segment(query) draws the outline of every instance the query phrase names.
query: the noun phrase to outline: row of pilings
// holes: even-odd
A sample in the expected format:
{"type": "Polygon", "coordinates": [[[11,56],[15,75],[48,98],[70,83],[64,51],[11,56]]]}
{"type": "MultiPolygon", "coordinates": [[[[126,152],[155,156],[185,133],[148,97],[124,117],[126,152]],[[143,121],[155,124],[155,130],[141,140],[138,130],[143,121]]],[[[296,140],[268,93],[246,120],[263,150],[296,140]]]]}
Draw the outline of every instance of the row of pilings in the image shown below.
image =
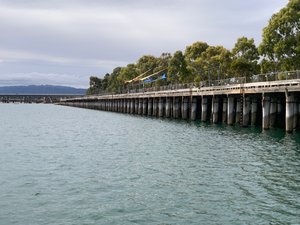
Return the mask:
{"type": "Polygon", "coordinates": [[[4,97],[0,97],[0,103],[14,103],[18,102],[19,103],[32,103],[33,101],[33,99],[29,97],[17,97],[13,98],[5,96],[4,97]]]}
{"type": "Polygon", "coordinates": [[[86,98],[69,100],[59,103],[62,105],[91,109],[115,112],[148,116],[181,119],[200,120],[204,122],[209,121],[213,123],[222,123],[230,125],[238,124],[245,127],[252,125],[260,126],[264,129],[279,127],[285,129],[288,133],[300,127],[299,114],[300,116],[300,107],[298,93],[269,93],[267,94],[249,94],[229,95],[197,96],[175,96],[153,97],[132,97],[128,98],[114,97],[110,97],[98,99],[90,99],[86,98]]]}

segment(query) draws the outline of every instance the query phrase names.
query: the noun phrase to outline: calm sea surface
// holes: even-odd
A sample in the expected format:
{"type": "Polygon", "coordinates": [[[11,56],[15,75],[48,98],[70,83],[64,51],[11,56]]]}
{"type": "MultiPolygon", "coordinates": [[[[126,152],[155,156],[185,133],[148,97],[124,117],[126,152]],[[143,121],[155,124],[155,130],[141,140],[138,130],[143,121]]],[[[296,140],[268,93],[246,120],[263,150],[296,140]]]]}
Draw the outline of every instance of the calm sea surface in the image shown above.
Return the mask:
{"type": "Polygon", "coordinates": [[[261,131],[257,128],[244,128],[232,127],[144,117],[52,105],[0,104],[0,225],[42,225],[125,224],[184,224],[223,224],[228,225],[239,224],[300,224],[300,135],[288,135],[280,130],[261,131]]]}

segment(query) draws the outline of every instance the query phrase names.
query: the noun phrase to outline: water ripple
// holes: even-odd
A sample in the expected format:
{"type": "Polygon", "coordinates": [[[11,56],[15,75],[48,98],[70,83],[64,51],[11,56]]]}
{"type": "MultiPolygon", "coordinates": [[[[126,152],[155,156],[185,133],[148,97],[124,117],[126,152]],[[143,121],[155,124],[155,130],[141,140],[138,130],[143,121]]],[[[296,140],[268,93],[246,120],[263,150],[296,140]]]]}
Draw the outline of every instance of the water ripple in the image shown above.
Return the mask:
{"type": "Polygon", "coordinates": [[[4,224],[151,224],[299,224],[300,194],[300,136],[287,134],[278,129],[266,131],[256,128],[242,129],[235,126],[226,126],[176,120],[160,119],[48,105],[0,105],[0,114],[2,121],[0,128],[1,141],[0,146],[0,222],[4,224]]]}

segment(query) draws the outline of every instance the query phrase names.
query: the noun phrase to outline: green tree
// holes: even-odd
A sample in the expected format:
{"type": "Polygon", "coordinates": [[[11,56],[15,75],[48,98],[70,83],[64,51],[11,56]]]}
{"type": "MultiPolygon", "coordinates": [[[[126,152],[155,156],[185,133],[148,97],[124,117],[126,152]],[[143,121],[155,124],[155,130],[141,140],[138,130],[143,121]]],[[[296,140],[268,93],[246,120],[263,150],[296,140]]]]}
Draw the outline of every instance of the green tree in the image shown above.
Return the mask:
{"type": "Polygon", "coordinates": [[[102,80],[102,91],[107,91],[109,83],[109,78],[110,74],[108,73],[107,72],[102,80]]]}
{"type": "Polygon", "coordinates": [[[245,37],[240,37],[242,38],[238,38],[236,43],[233,49],[232,50],[232,58],[233,60],[231,65],[232,71],[234,74],[234,76],[244,76],[248,77],[259,72],[259,67],[258,62],[259,58],[259,54],[254,42],[253,38],[249,39],[245,37]]]}
{"type": "Polygon", "coordinates": [[[230,51],[225,48],[222,46],[211,46],[206,49],[206,51],[201,54],[201,57],[196,59],[195,64],[201,72],[199,76],[198,80],[217,79],[223,79],[228,77],[232,74],[230,69],[232,60],[230,51]]]}
{"type": "Polygon", "coordinates": [[[140,58],[136,64],[136,68],[137,68],[139,74],[146,73],[144,72],[149,71],[151,74],[158,65],[158,59],[156,57],[149,55],[145,55],[140,58]]]}
{"type": "Polygon", "coordinates": [[[294,70],[300,68],[300,4],[300,0],[289,0],[287,6],[283,8],[277,13],[273,15],[269,21],[268,26],[263,29],[262,42],[259,47],[259,51],[261,55],[266,59],[264,60],[270,61],[269,65],[273,65],[273,70],[294,70]]]}
{"type": "Polygon", "coordinates": [[[187,68],[187,64],[184,56],[182,52],[183,51],[176,51],[173,56],[170,60],[168,68],[168,80],[172,82],[172,83],[176,83],[180,82],[181,83],[188,82],[190,77],[190,74],[187,68]]]}
{"type": "Polygon", "coordinates": [[[132,83],[126,83],[129,81],[138,76],[137,68],[135,64],[129,64],[125,67],[121,68],[121,69],[117,77],[117,79],[120,83],[120,89],[128,89],[126,88],[130,87],[132,88],[134,84],[132,83]]]}
{"type": "Polygon", "coordinates": [[[125,82],[130,80],[134,78],[138,75],[137,69],[135,64],[129,64],[125,67],[121,68],[120,72],[117,78],[120,82],[125,83],[125,82]]]}
{"type": "Polygon", "coordinates": [[[157,59],[157,65],[153,72],[157,72],[167,68],[172,57],[173,56],[169,53],[162,53],[162,55],[158,58],[157,59]]]}
{"type": "Polygon", "coordinates": [[[186,47],[185,52],[184,54],[186,59],[188,62],[192,62],[196,60],[198,58],[200,58],[202,53],[206,51],[206,50],[209,46],[206,42],[202,42],[198,41],[199,42],[196,42],[191,45],[186,47]]]}
{"type": "MultiPolygon", "coordinates": [[[[170,61],[172,57],[170,53],[162,53],[160,57],[158,58],[157,59],[157,65],[153,71],[155,73],[161,71],[163,71],[159,74],[162,75],[164,73],[168,74],[167,71],[168,66],[170,61]],[[164,71],[162,70],[166,70],[164,71]]],[[[157,80],[155,83],[156,86],[158,86],[166,85],[170,82],[166,80],[157,80]]],[[[146,86],[150,86],[153,84],[147,85],[146,83],[146,86]]]]}
{"type": "Polygon", "coordinates": [[[108,79],[107,91],[112,92],[117,92],[121,90],[122,88],[122,84],[120,80],[118,79],[117,79],[120,73],[122,68],[120,67],[116,67],[110,75],[108,79]]]}
{"type": "Polygon", "coordinates": [[[189,46],[186,47],[185,52],[184,54],[186,59],[187,65],[187,69],[190,71],[191,75],[191,80],[195,81],[197,82],[201,80],[200,78],[200,74],[203,73],[204,68],[203,68],[201,64],[198,63],[200,58],[201,58],[202,53],[204,53],[207,49],[209,46],[207,43],[198,41],[189,46]]]}
{"type": "Polygon", "coordinates": [[[87,90],[87,95],[90,95],[100,93],[102,90],[102,79],[99,78],[95,76],[91,76],[90,79],[90,86],[87,90]]]}

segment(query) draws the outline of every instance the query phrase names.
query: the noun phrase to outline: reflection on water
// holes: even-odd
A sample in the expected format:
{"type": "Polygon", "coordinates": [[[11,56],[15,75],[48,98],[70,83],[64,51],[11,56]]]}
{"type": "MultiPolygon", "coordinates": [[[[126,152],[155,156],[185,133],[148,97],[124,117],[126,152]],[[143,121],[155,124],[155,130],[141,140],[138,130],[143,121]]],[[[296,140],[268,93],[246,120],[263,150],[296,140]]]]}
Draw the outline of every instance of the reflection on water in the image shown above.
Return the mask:
{"type": "Polygon", "coordinates": [[[226,224],[299,224],[300,194],[300,134],[288,134],[278,129],[263,131],[258,127],[242,128],[235,126],[215,125],[207,123],[152,118],[49,105],[0,105],[0,114],[1,118],[0,135],[1,139],[0,146],[0,221],[4,224],[226,224]]]}

